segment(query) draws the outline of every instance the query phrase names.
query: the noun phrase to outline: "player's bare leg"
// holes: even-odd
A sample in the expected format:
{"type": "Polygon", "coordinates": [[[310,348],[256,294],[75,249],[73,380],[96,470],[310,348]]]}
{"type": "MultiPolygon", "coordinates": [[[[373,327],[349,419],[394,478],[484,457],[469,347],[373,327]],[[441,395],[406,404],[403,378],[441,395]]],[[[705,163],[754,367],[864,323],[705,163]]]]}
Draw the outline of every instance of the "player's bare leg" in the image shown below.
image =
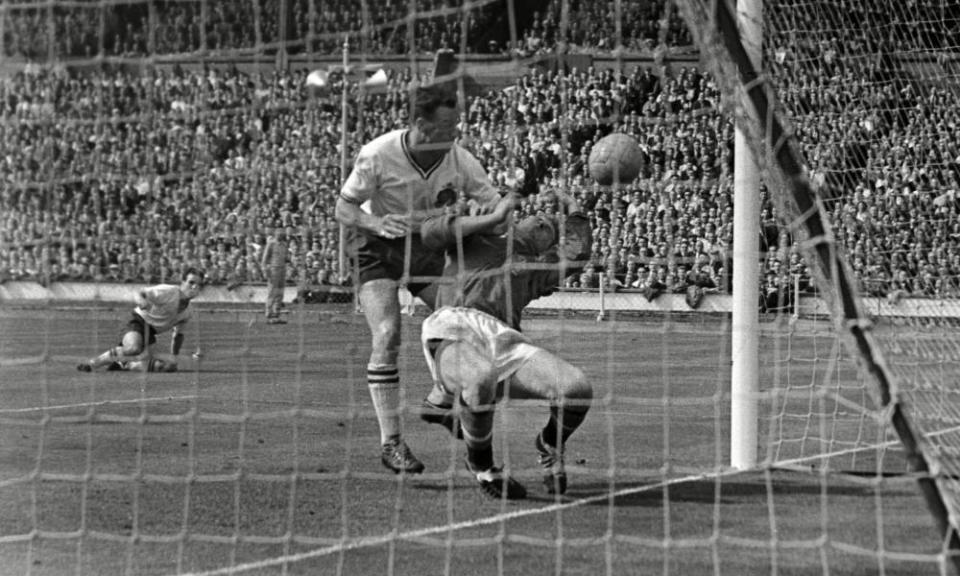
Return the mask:
{"type": "MultiPolygon", "coordinates": [[[[455,396],[445,388],[438,380],[432,383],[431,391],[421,404],[420,418],[427,423],[441,425],[452,435],[458,439],[463,439],[463,434],[459,419],[459,411],[454,404],[455,396]]],[[[446,341],[435,341],[430,344],[433,348],[433,358],[439,357],[440,349],[452,344],[446,341]]]]}
{"type": "Polygon", "coordinates": [[[467,469],[474,474],[483,491],[493,498],[520,499],[526,497],[526,488],[495,465],[492,445],[494,417],[497,389],[497,376],[495,363],[482,351],[465,342],[448,342],[438,348],[436,354],[437,370],[443,385],[447,392],[460,399],[462,431],[467,451],[467,469]]]}
{"type": "Polygon", "coordinates": [[[78,370],[86,372],[115,364],[121,365],[126,362],[138,359],[144,352],[143,335],[135,331],[128,331],[123,336],[120,345],[116,346],[89,360],[78,365],[78,370]]]}
{"type": "Polygon", "coordinates": [[[438,385],[434,385],[431,389],[426,399],[429,402],[437,406],[442,406],[451,407],[454,399],[452,395],[438,385]]]}
{"type": "Polygon", "coordinates": [[[567,487],[567,478],[564,465],[564,449],[566,441],[585,419],[593,396],[592,388],[581,370],[546,350],[538,350],[511,378],[508,393],[512,398],[540,398],[549,400],[551,404],[549,420],[535,440],[539,463],[544,470],[544,484],[550,494],[563,494],[567,487]]]}
{"type": "MultiPolygon", "coordinates": [[[[462,439],[462,432],[460,428],[459,421],[454,403],[455,398],[437,382],[433,382],[429,394],[422,402],[420,410],[420,416],[423,421],[433,424],[438,424],[445,427],[455,438],[462,439]]],[[[429,310],[433,311],[433,305],[437,298],[437,284],[431,284],[420,291],[415,298],[419,298],[429,310]]]]}
{"type": "Polygon", "coordinates": [[[396,282],[388,279],[378,279],[364,283],[359,289],[359,298],[372,338],[371,354],[367,369],[367,383],[380,427],[382,451],[381,460],[384,465],[395,472],[418,473],[423,472],[424,466],[412,453],[403,440],[401,434],[400,393],[399,370],[397,364],[401,325],[400,306],[396,282]]]}
{"type": "Polygon", "coordinates": [[[146,357],[131,361],[125,363],[124,369],[129,371],[144,372],[152,372],[171,373],[179,371],[177,362],[171,359],[146,357]]]}

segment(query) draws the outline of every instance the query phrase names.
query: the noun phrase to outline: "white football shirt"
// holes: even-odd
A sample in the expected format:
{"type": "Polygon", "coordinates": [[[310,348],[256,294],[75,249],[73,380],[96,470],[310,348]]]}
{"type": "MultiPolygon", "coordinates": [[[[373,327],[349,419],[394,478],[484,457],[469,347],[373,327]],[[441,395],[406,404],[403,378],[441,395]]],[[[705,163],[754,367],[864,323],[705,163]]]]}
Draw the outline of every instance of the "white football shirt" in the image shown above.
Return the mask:
{"type": "Polygon", "coordinates": [[[180,288],[176,285],[159,285],[146,288],[142,291],[146,300],[146,306],[137,306],[134,311],[140,316],[159,333],[165,332],[177,325],[185,323],[192,316],[192,311],[188,306],[181,309],[180,302],[180,288]]]}
{"type": "Polygon", "coordinates": [[[340,193],[343,200],[360,205],[367,203],[369,213],[378,216],[389,214],[404,214],[436,208],[439,194],[445,190],[462,193],[468,198],[485,203],[499,196],[481,164],[472,154],[456,144],[434,165],[424,169],[413,160],[406,139],[407,129],[398,129],[385,134],[364,145],[359,152],[352,170],[340,193]]]}

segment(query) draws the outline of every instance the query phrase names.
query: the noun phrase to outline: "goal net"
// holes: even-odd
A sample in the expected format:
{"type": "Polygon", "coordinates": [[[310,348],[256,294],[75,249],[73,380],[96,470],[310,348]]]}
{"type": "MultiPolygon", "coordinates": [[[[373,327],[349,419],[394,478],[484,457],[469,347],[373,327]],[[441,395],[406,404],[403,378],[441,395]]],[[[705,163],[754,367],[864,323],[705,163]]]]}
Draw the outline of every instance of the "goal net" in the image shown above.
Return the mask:
{"type": "Polygon", "coordinates": [[[845,439],[824,452],[824,465],[834,455],[866,454],[881,471],[889,442],[876,442],[895,435],[940,530],[944,544],[955,567],[957,540],[956,480],[950,451],[957,424],[951,403],[958,371],[953,325],[957,291],[956,271],[940,259],[954,245],[956,158],[940,149],[951,129],[940,120],[937,103],[956,93],[955,76],[946,64],[958,7],[939,3],[916,5],[863,5],[849,9],[840,3],[743,3],[736,11],[723,3],[679,4],[703,48],[710,46],[710,67],[731,102],[766,178],[772,200],[798,240],[821,296],[827,300],[846,351],[855,357],[871,400],[839,385],[822,388],[831,414],[823,440],[845,439]],[[869,441],[855,421],[868,412],[881,433],[869,441]],[[901,298],[908,294],[916,299],[911,311],[896,312],[901,298]],[[764,34],[742,40],[743,30],[762,26],[764,34]],[[882,12],[892,24],[873,27],[882,12]],[[757,55],[764,60],[761,69],[755,66],[757,55]],[[874,297],[869,310],[864,296],[874,297]],[[867,446],[847,444],[853,438],[867,446]]]}
{"type": "Polygon", "coordinates": [[[947,0],[814,2],[767,0],[753,17],[763,42],[739,44],[730,10],[722,1],[310,0],[22,0],[0,4],[0,510],[0,562],[15,574],[300,574],[623,573],[712,574],[952,573],[956,540],[960,283],[957,84],[960,6],[947,0]],[[431,381],[418,340],[426,307],[406,298],[398,367],[404,436],[428,468],[422,476],[394,475],[380,465],[380,438],[367,387],[370,332],[354,305],[356,287],[334,211],[339,188],[361,145],[410,121],[410,87],[434,80],[438,52],[453,55],[445,74],[460,90],[462,144],[478,158],[498,187],[515,185],[521,165],[536,170],[541,192],[523,201],[518,215],[557,211],[556,189],[575,195],[592,225],[594,246],[585,272],[562,279],[563,289],[534,303],[523,321],[525,334],[584,371],[594,386],[592,410],[567,447],[570,490],[561,497],[545,492],[533,440],[549,413],[545,401],[505,400],[496,407],[495,457],[531,490],[521,502],[487,500],[463,466],[463,444],[417,416],[431,381]],[[730,320],[734,189],[734,126],[743,125],[760,170],[758,465],[746,471],[730,468],[730,358],[739,338],[730,320]],[[175,374],[75,369],[112,346],[130,315],[136,288],[178,281],[191,265],[207,272],[175,374]],[[632,135],[644,151],[644,171],[630,184],[598,186],[585,168],[592,144],[614,130],[632,135]],[[289,235],[282,325],[266,324],[264,245],[278,228],[289,235]],[[742,58],[759,53],[762,63],[754,77],[742,58]]]}

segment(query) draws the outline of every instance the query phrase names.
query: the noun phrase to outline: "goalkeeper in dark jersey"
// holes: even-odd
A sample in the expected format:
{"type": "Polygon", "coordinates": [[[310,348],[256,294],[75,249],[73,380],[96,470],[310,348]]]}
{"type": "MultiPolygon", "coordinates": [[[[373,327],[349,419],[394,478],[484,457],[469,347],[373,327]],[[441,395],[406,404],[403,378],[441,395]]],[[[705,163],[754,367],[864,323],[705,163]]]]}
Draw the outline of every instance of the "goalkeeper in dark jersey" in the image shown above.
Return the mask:
{"type": "Polygon", "coordinates": [[[537,215],[512,224],[515,196],[505,196],[490,214],[454,213],[430,218],[420,225],[424,246],[446,252],[445,274],[437,284],[435,311],[422,324],[423,349],[436,386],[428,399],[439,405],[459,402],[461,430],[447,423],[452,432],[461,432],[467,448],[467,465],[486,494],[497,498],[518,499],[526,496],[526,488],[495,465],[492,444],[495,403],[502,398],[541,398],[551,401],[550,416],[535,442],[548,493],[564,493],[567,481],[563,460],[565,442],[584,420],[592,398],[592,389],[581,370],[537,345],[519,331],[522,310],[530,301],[556,291],[562,278],[582,267],[593,243],[588,221],[572,198],[559,194],[567,216],[537,215]],[[447,399],[437,402],[438,388],[447,399]],[[513,234],[502,234],[503,229],[512,226],[513,234]]]}

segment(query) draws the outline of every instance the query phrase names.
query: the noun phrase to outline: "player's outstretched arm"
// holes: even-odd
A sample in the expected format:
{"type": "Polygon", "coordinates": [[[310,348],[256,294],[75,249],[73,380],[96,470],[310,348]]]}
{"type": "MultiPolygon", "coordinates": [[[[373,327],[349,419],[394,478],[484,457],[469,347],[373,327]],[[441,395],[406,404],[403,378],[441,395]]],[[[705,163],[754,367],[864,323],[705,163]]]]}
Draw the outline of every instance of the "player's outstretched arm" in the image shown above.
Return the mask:
{"type": "Polygon", "coordinates": [[[457,215],[451,214],[429,218],[421,224],[421,234],[424,244],[430,249],[441,250],[455,244],[458,239],[479,233],[494,231],[497,227],[507,222],[515,209],[517,198],[514,194],[507,194],[500,199],[492,211],[484,213],[466,214],[457,215]]]}

